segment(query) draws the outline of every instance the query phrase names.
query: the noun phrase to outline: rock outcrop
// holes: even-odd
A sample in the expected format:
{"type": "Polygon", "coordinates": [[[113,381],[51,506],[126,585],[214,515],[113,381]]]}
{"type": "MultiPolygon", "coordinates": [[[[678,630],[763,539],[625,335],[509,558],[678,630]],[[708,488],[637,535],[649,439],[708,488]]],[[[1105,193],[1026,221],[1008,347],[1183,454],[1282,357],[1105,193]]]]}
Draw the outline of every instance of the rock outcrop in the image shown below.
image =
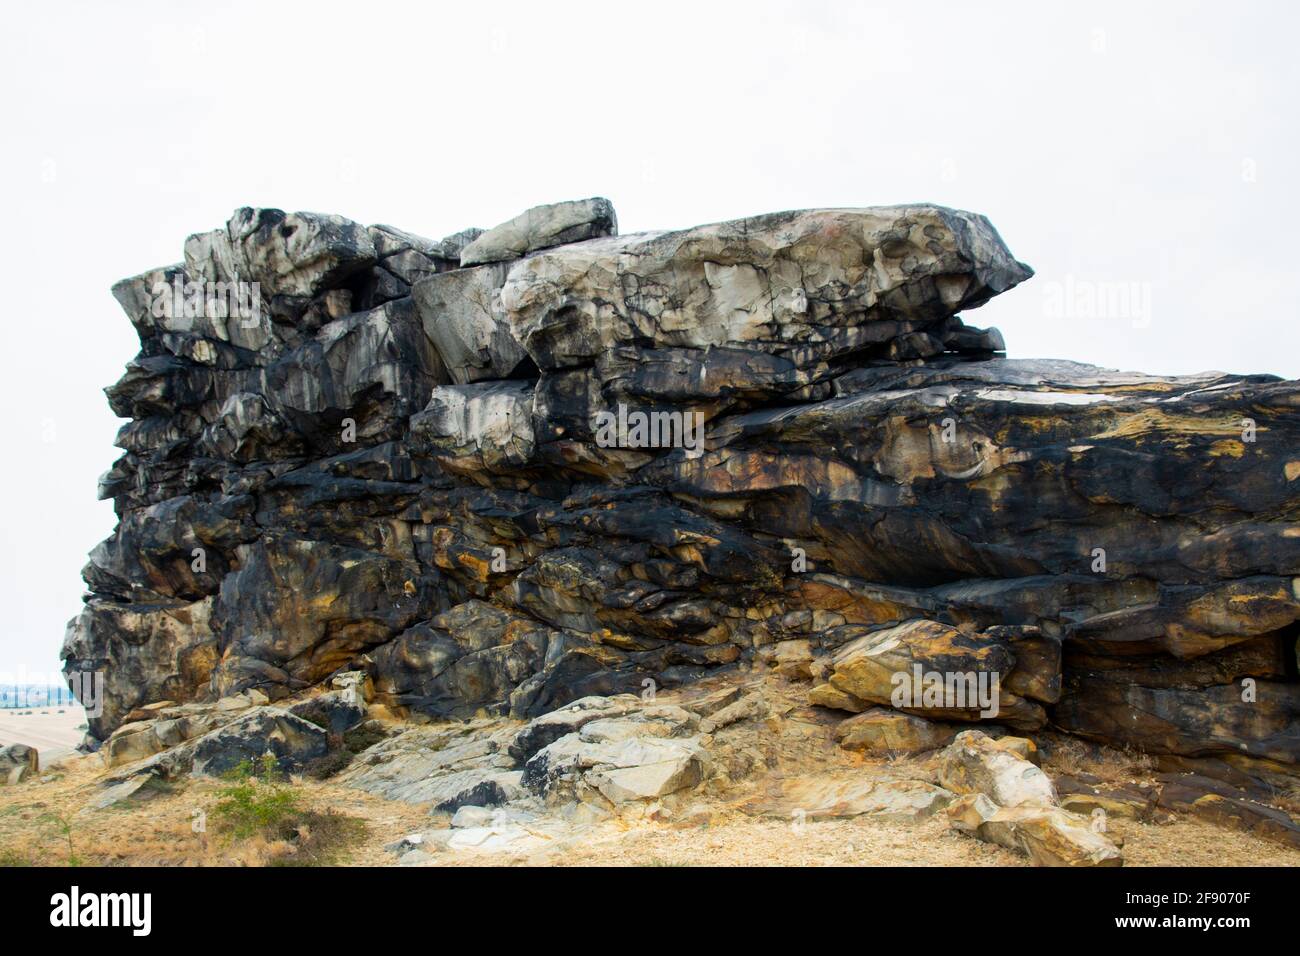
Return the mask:
{"type": "Polygon", "coordinates": [[[21,744],[13,744],[0,748],[0,785],[13,785],[23,782],[39,772],[39,758],[37,749],[21,744]]]}
{"type": "MultiPolygon", "coordinates": [[[[720,668],[769,670],[804,686],[807,703],[841,713],[845,747],[883,752],[939,748],[972,724],[1058,730],[1188,761],[1218,759],[1244,773],[1300,774],[1300,585],[1300,382],[1215,373],[1166,379],[1054,361],[1007,360],[999,332],[968,327],[959,316],[1031,277],[983,216],[931,206],[786,212],[673,232],[620,235],[605,199],[536,209],[485,233],[471,229],[439,241],[330,216],[241,208],[223,229],[189,238],[182,261],[120,282],[113,291],[139,334],[142,351],[108,392],[124,453],[100,482],[120,521],[83,571],[90,593],[63,646],[67,671],[104,674],[103,706],[89,730],[132,759],[181,741],[204,767],[266,747],[309,761],[337,731],[273,706],[242,725],[179,724],[122,734],[142,706],[204,704],[254,693],[275,705],[345,672],[364,671],[376,703],[395,714],[435,718],[561,713],[502,744],[503,765],[474,760],[429,798],[453,809],[471,796],[593,789],[615,803],[691,787],[707,772],[705,716],[604,714],[579,702],[688,684],[720,668]]],[[[1050,844],[1065,823],[1052,816],[1045,836],[1017,818],[1018,846],[1050,844]]]]}

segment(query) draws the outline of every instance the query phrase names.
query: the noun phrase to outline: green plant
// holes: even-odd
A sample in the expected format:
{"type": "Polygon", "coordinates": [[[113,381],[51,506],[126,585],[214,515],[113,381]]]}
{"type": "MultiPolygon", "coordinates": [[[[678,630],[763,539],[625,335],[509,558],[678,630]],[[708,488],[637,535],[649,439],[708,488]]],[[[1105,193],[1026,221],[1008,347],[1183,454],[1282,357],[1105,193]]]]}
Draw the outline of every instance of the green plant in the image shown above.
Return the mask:
{"type": "Polygon", "coordinates": [[[248,760],[242,761],[224,776],[229,785],[218,790],[219,799],[212,811],[229,834],[242,839],[273,831],[298,810],[298,794],[285,783],[274,756],[268,753],[256,765],[248,760]]]}
{"type": "Polygon", "coordinates": [[[76,852],[73,840],[73,827],[71,819],[66,815],[55,813],[49,813],[40,818],[45,822],[53,827],[57,833],[67,843],[67,858],[64,865],[75,867],[81,866],[83,862],[76,852]]]}
{"type": "MultiPolygon", "coordinates": [[[[321,812],[301,807],[299,793],[287,782],[274,757],[268,753],[257,763],[245,760],[224,776],[229,784],[218,791],[219,800],[212,810],[223,832],[240,840],[255,836],[292,845],[286,854],[270,859],[270,866],[311,866],[332,864],[341,859],[350,846],[364,837],[367,825],[362,820],[332,811],[321,812]]],[[[342,750],[342,757],[350,760],[351,754],[342,750]]]]}
{"type": "Polygon", "coordinates": [[[32,857],[17,850],[6,848],[0,851],[0,868],[21,867],[33,867],[35,863],[32,857]]]}

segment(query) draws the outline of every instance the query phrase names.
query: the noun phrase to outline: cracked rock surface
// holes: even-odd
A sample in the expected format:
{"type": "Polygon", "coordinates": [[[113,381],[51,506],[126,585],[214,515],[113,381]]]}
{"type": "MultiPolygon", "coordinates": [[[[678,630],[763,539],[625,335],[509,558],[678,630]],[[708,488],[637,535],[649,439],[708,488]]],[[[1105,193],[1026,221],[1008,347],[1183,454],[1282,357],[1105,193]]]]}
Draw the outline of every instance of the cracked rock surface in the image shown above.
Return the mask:
{"type": "MultiPolygon", "coordinates": [[[[120,282],[113,292],[140,336],[141,351],[106,395],[121,418],[120,456],[99,483],[120,519],[83,571],[90,593],[63,645],[67,671],[104,674],[104,710],[89,721],[92,747],[129,726],[143,707],[204,705],[255,693],[271,706],[299,699],[341,673],[364,673],[376,706],[401,719],[553,720],[492,752],[428,798],[442,802],[588,788],[615,802],[689,790],[713,773],[705,739],[728,719],[779,720],[735,699],[689,718],[640,716],[640,733],[620,740],[627,716],[564,707],[691,685],[716,673],[776,672],[828,719],[858,719],[840,735],[847,749],[932,749],[975,724],[1054,730],[1260,778],[1293,778],[1300,770],[1300,679],[1297,674],[1300,554],[1300,384],[1261,375],[1146,376],[1051,360],[1007,360],[999,332],[966,326],[962,315],[1031,277],[984,216],[927,205],[783,212],[671,232],[618,235],[612,205],[593,199],[532,211],[491,231],[467,230],[439,241],[326,215],[241,208],[224,228],[189,238],[182,261],[120,282]],[[913,671],[997,676],[997,715],[969,706],[900,706],[909,719],[891,722],[893,675],[913,671]],[[657,415],[659,441],[603,440],[600,415],[657,415]],[[239,315],[206,309],[205,288],[256,282],[255,301],[239,315]],[[174,309],[173,289],[196,290],[198,309],[174,309]],[[699,421],[698,445],[670,426],[699,421]]],[[[223,728],[179,712],[176,725],[117,735],[110,750],[132,759],[223,728]]],[[[310,759],[324,744],[291,713],[254,726],[310,759]]],[[[394,757],[390,786],[419,788],[422,780],[394,757]]],[[[883,806],[937,803],[920,791],[880,797],[883,806]]],[[[1052,846],[1065,825],[1053,816],[1035,841],[1052,846]]]]}

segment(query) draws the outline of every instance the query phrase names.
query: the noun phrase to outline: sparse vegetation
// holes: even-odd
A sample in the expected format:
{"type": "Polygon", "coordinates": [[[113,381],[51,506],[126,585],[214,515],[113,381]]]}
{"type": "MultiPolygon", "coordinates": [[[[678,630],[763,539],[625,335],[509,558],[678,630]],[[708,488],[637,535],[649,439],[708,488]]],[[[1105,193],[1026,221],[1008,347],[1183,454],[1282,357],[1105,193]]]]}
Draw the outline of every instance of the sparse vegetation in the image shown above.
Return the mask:
{"type": "Polygon", "coordinates": [[[345,858],[350,848],[361,842],[366,836],[367,826],[364,820],[330,810],[323,812],[306,811],[281,822],[277,836],[292,845],[292,852],[277,856],[270,861],[271,866],[319,866],[336,864],[345,858]]]}
{"type": "Polygon", "coordinates": [[[374,729],[370,722],[366,722],[355,728],[346,732],[343,736],[344,746],[353,754],[358,754],[386,738],[386,734],[382,730],[374,729]]]}
{"type": "Polygon", "coordinates": [[[332,751],[326,755],[308,762],[304,768],[304,774],[312,779],[321,780],[329,779],[347,767],[351,762],[354,755],[350,750],[344,748],[332,751]]]}
{"type": "Polygon", "coordinates": [[[16,849],[5,848],[0,850],[0,868],[21,867],[28,867],[35,866],[35,862],[32,857],[16,849]]]}
{"type": "MultiPolygon", "coordinates": [[[[223,832],[231,839],[264,841],[273,845],[268,865],[283,866],[338,864],[345,857],[349,848],[364,839],[367,824],[362,820],[332,811],[321,812],[304,808],[299,793],[285,779],[273,755],[267,753],[258,764],[245,760],[226,775],[229,784],[218,791],[219,799],[212,812],[223,832]]],[[[350,753],[338,751],[350,759],[350,753]]]]}
{"type": "Polygon", "coordinates": [[[1122,748],[1115,748],[1057,735],[1044,750],[1044,767],[1052,773],[1074,776],[1089,774],[1109,783],[1122,783],[1149,776],[1155,769],[1155,760],[1139,749],[1126,745],[1122,748]]]}
{"type": "Polygon", "coordinates": [[[219,800],[213,809],[213,814],[232,837],[243,839],[269,832],[276,828],[298,809],[298,795],[284,780],[274,756],[266,753],[258,765],[246,760],[224,775],[230,784],[219,791],[219,800]]]}
{"type": "Polygon", "coordinates": [[[76,851],[73,840],[73,826],[71,818],[65,814],[51,812],[44,815],[41,819],[57,833],[59,841],[66,844],[67,854],[63,865],[75,867],[83,865],[83,861],[76,851]]]}

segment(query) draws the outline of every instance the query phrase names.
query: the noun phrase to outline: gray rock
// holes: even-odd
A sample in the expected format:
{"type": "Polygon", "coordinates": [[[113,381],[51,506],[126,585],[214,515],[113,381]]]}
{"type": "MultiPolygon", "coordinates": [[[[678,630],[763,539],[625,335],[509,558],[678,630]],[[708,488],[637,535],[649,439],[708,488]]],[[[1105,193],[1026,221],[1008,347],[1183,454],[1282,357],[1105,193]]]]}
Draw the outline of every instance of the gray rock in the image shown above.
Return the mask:
{"type": "Polygon", "coordinates": [[[260,282],[262,295],[268,302],[277,295],[310,297],[371,266],[377,257],[373,240],[363,226],[339,216],[303,212],[286,214],[280,210],[243,207],[235,211],[223,230],[191,236],[185,243],[186,273],[210,281],[244,280],[260,282]]]}
{"type": "Polygon", "coordinates": [[[568,734],[536,752],[525,765],[522,782],[531,791],[552,801],[562,801],[595,790],[615,805],[653,799],[700,784],[709,773],[710,763],[700,737],[676,737],[672,735],[689,730],[691,717],[679,708],[661,708],[662,713],[589,721],[578,732],[568,734]]]}
{"type": "Polygon", "coordinates": [[[39,771],[39,757],[37,749],[21,744],[11,744],[0,749],[0,785],[16,785],[36,775],[39,771]]]}
{"type": "Polygon", "coordinates": [[[1058,804],[1055,789],[1049,777],[1039,768],[1015,753],[1016,738],[991,739],[981,731],[963,731],[940,755],[939,783],[956,794],[982,793],[1000,807],[1040,806],[1053,807],[1058,804]]]}
{"type": "MultiPolygon", "coordinates": [[[[331,217],[241,209],[224,229],[191,240],[184,261],[121,282],[114,292],[140,336],[140,353],[107,393],[122,453],[99,483],[120,521],[82,572],[91,595],[64,640],[67,671],[103,673],[105,695],[89,731],[128,772],[184,773],[195,713],[137,714],[144,704],[214,702],[212,713],[235,718],[258,706],[245,691],[294,702],[341,671],[365,672],[390,714],[415,718],[539,717],[576,700],[677,687],[730,668],[764,667],[805,689],[805,703],[849,711],[888,706],[897,668],[998,672],[1000,724],[1044,726],[1168,756],[1224,758],[1241,774],[1293,775],[1300,762],[1300,684],[1296,679],[1300,384],[1247,375],[1144,376],[1049,360],[1005,360],[998,331],[968,327],[960,316],[1029,277],[984,217],[930,205],[785,212],[671,232],[615,237],[599,203],[538,210],[488,235],[435,239],[331,217]],[[156,314],[156,285],[235,280],[259,282],[262,308],[254,319],[156,314]],[[597,434],[598,415],[621,410],[663,424],[699,424],[689,445],[671,427],[648,442],[597,434]],[[1243,705],[1244,679],[1259,693],[1243,705]]],[[[580,748],[672,747],[751,708],[701,702],[700,721],[619,721],[646,706],[631,702],[441,741],[438,758],[376,744],[346,770],[380,791],[445,803],[508,799],[508,775],[570,733],[580,748]]],[[[663,789],[648,763],[576,767],[546,792],[576,789],[592,800],[663,789]]],[[[853,746],[935,743],[927,725],[872,718],[844,728],[853,746]]]]}
{"type": "Polygon", "coordinates": [[[703,350],[723,347],[768,352],[802,367],[850,352],[886,347],[895,337],[942,328],[953,314],[979,305],[1033,275],[1027,267],[1015,261],[985,217],[933,206],[907,206],[854,210],[818,210],[773,214],[670,233],[649,233],[575,244],[535,255],[513,266],[500,295],[516,335],[541,369],[551,370],[586,364],[619,347],[648,345],[703,350]]]}
{"type": "Polygon", "coordinates": [[[609,200],[597,197],[534,207],[506,222],[488,230],[465,246],[461,254],[461,266],[467,266],[513,259],[541,249],[617,234],[617,223],[613,207],[609,200]]]}
{"type": "Polygon", "coordinates": [[[264,755],[271,752],[281,770],[288,772],[301,770],[305,764],[326,754],[328,749],[326,732],[314,724],[286,712],[267,708],[258,710],[196,740],[188,747],[192,760],[192,772],[199,775],[220,776],[234,769],[244,760],[256,765],[264,755]]]}
{"type": "Polygon", "coordinates": [[[513,376],[528,356],[516,340],[501,304],[500,294],[509,266],[501,263],[443,273],[414,282],[411,294],[425,333],[436,349],[453,383],[459,384],[513,376]]]}
{"type": "Polygon", "coordinates": [[[105,787],[102,792],[88,803],[88,809],[103,810],[128,802],[140,802],[156,794],[156,779],[152,773],[143,773],[105,787]]]}
{"type": "Polygon", "coordinates": [[[293,715],[301,718],[325,730],[328,734],[337,736],[357,726],[367,718],[366,702],[356,690],[341,690],[322,693],[289,706],[288,711],[293,715]]]}
{"type": "Polygon", "coordinates": [[[438,387],[434,389],[427,407],[410,419],[412,446],[416,453],[431,453],[447,471],[468,476],[479,473],[506,473],[528,463],[534,450],[532,383],[508,381],[438,387]]]}
{"type": "Polygon", "coordinates": [[[535,718],[515,734],[508,747],[510,755],[523,764],[545,747],[576,731],[595,720],[621,717],[638,709],[639,703],[632,697],[607,698],[603,697],[585,697],[559,709],[535,718]]]}

